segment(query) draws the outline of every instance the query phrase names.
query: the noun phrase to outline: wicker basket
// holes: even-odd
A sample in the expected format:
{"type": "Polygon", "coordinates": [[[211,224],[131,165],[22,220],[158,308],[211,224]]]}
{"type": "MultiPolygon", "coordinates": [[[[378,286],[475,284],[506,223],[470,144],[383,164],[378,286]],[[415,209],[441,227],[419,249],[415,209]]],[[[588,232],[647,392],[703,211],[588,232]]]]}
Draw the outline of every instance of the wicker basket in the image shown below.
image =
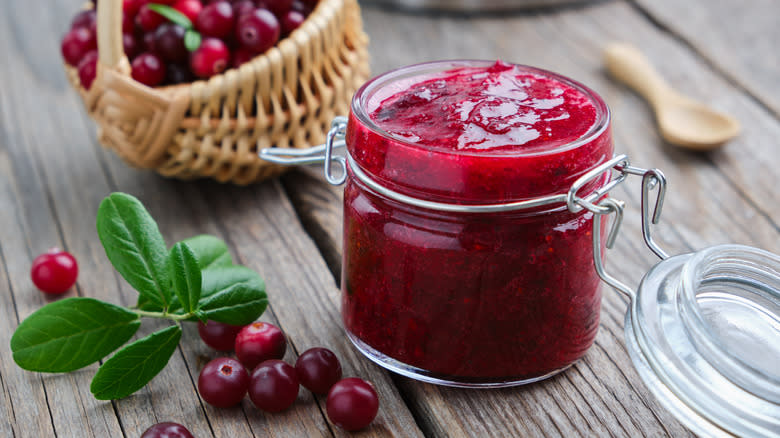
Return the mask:
{"type": "Polygon", "coordinates": [[[150,89],[130,78],[130,67],[122,46],[122,1],[101,1],[98,10],[98,74],[89,91],[81,88],[76,69],[66,65],[68,79],[79,92],[90,115],[99,125],[99,142],[133,166],[154,169],[162,175],[185,179],[208,177],[224,182],[247,184],[279,175],[285,168],[261,160],[257,154],[258,149],[273,146],[302,148],[323,142],[334,116],[347,114],[352,94],[368,77],[368,39],[363,31],[359,7],[356,0],[322,0],[303,24],[275,47],[241,66],[204,81],[150,89]]]}

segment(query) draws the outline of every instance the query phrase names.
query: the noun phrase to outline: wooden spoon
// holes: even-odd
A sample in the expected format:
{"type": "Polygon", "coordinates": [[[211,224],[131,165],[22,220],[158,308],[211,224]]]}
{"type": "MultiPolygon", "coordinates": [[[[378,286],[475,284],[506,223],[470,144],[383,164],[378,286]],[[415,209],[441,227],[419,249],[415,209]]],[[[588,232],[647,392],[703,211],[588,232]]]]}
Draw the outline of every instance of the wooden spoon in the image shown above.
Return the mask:
{"type": "Polygon", "coordinates": [[[605,61],[607,69],[617,79],[634,89],[650,103],[654,110],[661,134],[667,142],[684,148],[696,150],[708,150],[716,148],[737,135],[740,129],[739,122],[731,117],[716,111],[673,90],[661,77],[639,50],[629,44],[621,43],[612,43],[605,50],[605,61]]]}

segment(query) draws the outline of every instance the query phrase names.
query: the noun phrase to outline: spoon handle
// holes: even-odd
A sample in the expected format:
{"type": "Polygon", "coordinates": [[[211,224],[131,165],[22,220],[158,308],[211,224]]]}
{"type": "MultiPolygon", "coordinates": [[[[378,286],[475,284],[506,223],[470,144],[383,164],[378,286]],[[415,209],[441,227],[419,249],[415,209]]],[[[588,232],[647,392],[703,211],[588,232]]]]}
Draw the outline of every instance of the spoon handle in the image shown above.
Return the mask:
{"type": "Polygon", "coordinates": [[[641,52],[635,47],[626,43],[612,43],[606,47],[604,52],[606,68],[614,77],[637,91],[655,107],[656,107],[673,92],[664,80],[641,52]]]}

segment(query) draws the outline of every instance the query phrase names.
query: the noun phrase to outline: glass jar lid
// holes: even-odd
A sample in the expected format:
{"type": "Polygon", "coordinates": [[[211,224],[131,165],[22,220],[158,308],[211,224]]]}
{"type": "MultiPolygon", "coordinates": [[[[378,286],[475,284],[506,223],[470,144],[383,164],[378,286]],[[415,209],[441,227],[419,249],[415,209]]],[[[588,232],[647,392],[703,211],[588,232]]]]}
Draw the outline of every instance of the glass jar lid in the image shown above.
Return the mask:
{"type": "Polygon", "coordinates": [[[627,347],[639,374],[656,397],[694,432],[710,436],[777,436],[780,428],[780,257],[766,251],[741,245],[721,245],[693,253],[668,258],[655,266],[644,277],[626,315],[625,330],[627,347]]]}

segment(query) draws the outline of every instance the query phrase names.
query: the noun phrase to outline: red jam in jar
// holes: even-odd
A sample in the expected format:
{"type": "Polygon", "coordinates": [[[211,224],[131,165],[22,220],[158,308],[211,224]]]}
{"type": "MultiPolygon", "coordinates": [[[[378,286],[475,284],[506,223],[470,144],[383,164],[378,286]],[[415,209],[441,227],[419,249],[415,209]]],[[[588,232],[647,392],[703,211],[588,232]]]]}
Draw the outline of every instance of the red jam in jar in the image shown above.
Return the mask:
{"type": "MultiPolygon", "coordinates": [[[[531,382],[560,371],[581,357],[594,341],[599,322],[600,300],[599,279],[593,267],[592,212],[571,213],[563,203],[513,211],[486,213],[468,211],[468,206],[509,203],[565,193],[576,179],[613,156],[608,110],[600,97],[582,85],[554,73],[525,66],[477,61],[447,61],[416,65],[386,73],[365,84],[354,97],[346,137],[350,162],[344,200],[344,247],[342,311],[346,332],[359,349],[383,366],[413,378],[453,386],[507,386],[531,382]],[[416,199],[455,206],[451,211],[421,207],[377,192],[355,175],[356,171],[390,191],[416,199]]],[[[590,193],[609,179],[607,175],[585,186],[581,193],[590,193]]]]}

